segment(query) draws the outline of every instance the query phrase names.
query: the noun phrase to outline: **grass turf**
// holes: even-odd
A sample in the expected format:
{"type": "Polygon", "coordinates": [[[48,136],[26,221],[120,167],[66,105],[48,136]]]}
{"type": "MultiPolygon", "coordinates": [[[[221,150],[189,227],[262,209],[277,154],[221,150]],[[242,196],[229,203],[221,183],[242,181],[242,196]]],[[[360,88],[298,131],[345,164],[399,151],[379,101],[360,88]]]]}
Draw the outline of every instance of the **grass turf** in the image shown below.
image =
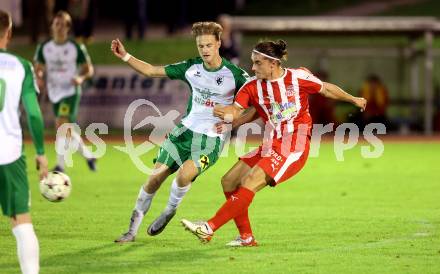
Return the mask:
{"type": "MultiPolygon", "coordinates": [[[[33,160],[33,148],[28,143],[26,150],[32,194],[32,214],[41,249],[41,273],[268,273],[397,273],[437,273],[440,268],[440,247],[439,226],[440,206],[438,198],[440,177],[438,170],[438,153],[440,144],[406,143],[386,143],[383,157],[376,159],[361,159],[359,145],[346,153],[344,162],[336,162],[332,143],[323,143],[318,158],[310,158],[304,169],[294,178],[274,189],[265,189],[256,195],[250,210],[254,233],[260,244],[258,248],[232,249],[223,246],[237,235],[233,222],[228,224],[217,232],[212,242],[206,245],[201,244],[178,224],[181,217],[193,220],[210,217],[224,200],[219,180],[235,160],[235,155],[220,159],[218,164],[198,178],[182,204],[177,214],[163,233],[155,237],[146,236],[145,229],[166,204],[170,183],[168,179],[156,196],[149,213],[145,218],[136,242],[128,245],[116,245],[112,241],[126,229],[139,187],[146,177],[134,167],[128,156],[108,146],[106,155],[99,162],[99,172],[95,174],[89,172],[84,161],[78,156],[74,157],[75,168],[67,170],[74,185],[71,197],[61,203],[51,203],[43,199],[38,192],[33,160]]],[[[15,273],[19,271],[14,241],[7,218],[0,218],[0,273],[15,273]]],[[[54,163],[53,146],[47,145],[50,161],[54,163]]],[[[153,153],[143,158],[150,161],[153,153]]]]}

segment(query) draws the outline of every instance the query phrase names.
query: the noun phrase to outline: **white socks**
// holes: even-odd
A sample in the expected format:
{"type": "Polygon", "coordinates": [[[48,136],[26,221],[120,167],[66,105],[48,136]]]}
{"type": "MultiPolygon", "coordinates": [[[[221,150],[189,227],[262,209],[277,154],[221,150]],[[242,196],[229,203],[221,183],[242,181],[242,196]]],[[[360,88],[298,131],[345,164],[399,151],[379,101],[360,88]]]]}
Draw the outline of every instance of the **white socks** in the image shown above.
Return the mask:
{"type": "Polygon", "coordinates": [[[155,194],[155,193],[150,194],[145,191],[143,186],[142,186],[139,192],[137,202],[136,200],[135,210],[136,210],[144,215],[149,209],[153,198],[155,194]]]}
{"type": "Polygon", "coordinates": [[[84,158],[89,159],[93,158],[93,156],[91,152],[84,143],[80,135],[76,132],[72,130],[71,136],[71,140],[72,144],[71,145],[75,147],[78,146],[78,150],[84,158]]]}
{"type": "Polygon", "coordinates": [[[136,235],[143,218],[145,214],[149,209],[153,198],[155,194],[155,193],[150,194],[146,192],[142,186],[139,192],[138,196],[130,223],[129,229],[129,233],[133,234],[131,235],[136,235]]]}
{"type": "Polygon", "coordinates": [[[80,153],[85,159],[89,159],[93,158],[93,154],[91,152],[84,143],[80,135],[76,132],[72,131],[71,137],[67,138],[64,136],[57,136],[56,139],[55,144],[57,159],[57,165],[63,169],[65,168],[65,160],[66,154],[72,153],[72,149],[77,147],[80,153]],[[65,153],[59,153],[63,151],[65,153]]]}
{"type": "Polygon", "coordinates": [[[191,184],[188,184],[190,185],[184,187],[180,187],[178,186],[176,178],[175,178],[172,183],[169,198],[168,203],[165,210],[168,211],[175,211],[179,205],[182,201],[185,195],[189,190],[191,188],[191,184]]]}
{"type": "Polygon", "coordinates": [[[21,270],[23,274],[34,274],[39,272],[39,247],[38,240],[35,234],[32,224],[28,223],[18,225],[12,229],[12,231],[16,239],[17,245],[17,252],[20,264],[21,270]]]}
{"type": "Polygon", "coordinates": [[[66,144],[67,140],[65,137],[57,136],[55,142],[55,146],[57,158],[57,166],[61,167],[63,170],[65,167],[65,154],[69,152],[67,152],[68,144],[66,144]],[[61,152],[64,152],[62,155],[61,152]]]}
{"type": "MultiPolygon", "coordinates": [[[[142,186],[139,192],[132,217],[130,222],[129,231],[132,235],[136,235],[141,223],[144,216],[149,209],[153,198],[155,193],[150,194],[146,192],[142,186]]],[[[180,203],[182,202],[183,198],[190,188],[191,184],[185,187],[179,187],[175,178],[172,183],[168,203],[164,211],[172,212],[176,210],[180,203]]]]}

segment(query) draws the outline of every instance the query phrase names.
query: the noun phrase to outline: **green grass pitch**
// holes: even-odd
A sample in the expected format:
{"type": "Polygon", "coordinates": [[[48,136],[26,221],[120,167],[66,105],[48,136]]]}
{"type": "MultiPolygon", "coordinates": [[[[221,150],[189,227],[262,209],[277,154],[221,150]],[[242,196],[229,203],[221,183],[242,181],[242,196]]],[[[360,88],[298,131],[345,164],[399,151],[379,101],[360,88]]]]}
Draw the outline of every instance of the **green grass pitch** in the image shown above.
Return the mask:
{"type": "MultiPolygon", "coordinates": [[[[146,234],[146,228],[165,206],[170,185],[170,179],[166,181],[156,196],[149,213],[145,218],[135,243],[124,245],[113,244],[113,240],[126,230],[137,193],[146,176],[137,170],[127,155],[107,145],[107,154],[98,161],[100,171],[95,174],[88,171],[85,162],[78,156],[74,157],[75,168],[67,170],[74,184],[71,197],[61,203],[50,203],[40,196],[34,166],[32,145],[26,144],[26,150],[32,194],[32,213],[34,225],[40,242],[41,273],[337,273],[440,273],[440,182],[439,161],[440,143],[386,143],[383,157],[376,159],[361,159],[359,145],[345,153],[345,162],[336,162],[332,143],[322,143],[319,157],[309,159],[304,169],[294,178],[274,189],[268,187],[257,194],[250,209],[251,223],[260,246],[256,248],[230,249],[224,245],[238,234],[232,222],[219,230],[211,243],[203,245],[181,227],[179,221],[182,217],[194,220],[210,217],[224,201],[219,179],[235,161],[235,155],[221,159],[213,168],[197,179],[175,216],[163,233],[153,238],[146,234]]],[[[7,218],[0,218],[0,273],[19,273],[15,244],[7,218]]],[[[53,146],[47,145],[50,163],[54,163],[53,146]]],[[[151,160],[151,154],[145,157],[145,161],[151,160]]]]}

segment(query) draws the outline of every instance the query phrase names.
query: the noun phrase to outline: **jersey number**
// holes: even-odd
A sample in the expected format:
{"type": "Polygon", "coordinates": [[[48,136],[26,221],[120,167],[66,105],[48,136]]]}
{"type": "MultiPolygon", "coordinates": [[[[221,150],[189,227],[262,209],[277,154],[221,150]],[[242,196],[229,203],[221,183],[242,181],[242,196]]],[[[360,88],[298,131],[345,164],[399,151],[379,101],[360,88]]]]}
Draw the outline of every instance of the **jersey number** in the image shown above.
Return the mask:
{"type": "Polygon", "coordinates": [[[4,79],[0,78],[0,113],[3,109],[5,101],[6,85],[6,81],[4,79]]]}

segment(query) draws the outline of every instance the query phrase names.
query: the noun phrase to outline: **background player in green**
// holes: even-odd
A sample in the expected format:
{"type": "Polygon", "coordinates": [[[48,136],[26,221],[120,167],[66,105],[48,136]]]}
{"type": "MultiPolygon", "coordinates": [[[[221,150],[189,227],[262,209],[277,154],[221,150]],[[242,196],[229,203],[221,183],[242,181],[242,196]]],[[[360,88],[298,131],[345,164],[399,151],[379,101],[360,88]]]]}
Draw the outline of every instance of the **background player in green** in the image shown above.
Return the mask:
{"type": "Polygon", "coordinates": [[[232,103],[235,94],[247,80],[247,73],[219,55],[220,42],[222,27],[214,22],[200,22],[193,24],[192,30],[200,57],[165,66],[154,66],[140,60],[128,54],[123,45],[118,39],[112,41],[111,48],[112,52],[141,74],[150,77],[167,77],[171,79],[180,79],[188,84],[191,92],[186,115],[170,134],[161,146],[155,165],[155,172],[149,176],[147,183],[141,187],[131,219],[129,230],[115,241],[120,243],[134,241],[137,232],[143,217],[147,212],[154,196],[159,187],[168,176],[177,171],[177,175],[173,181],[167,205],[164,211],[148,228],[147,233],[152,236],[160,233],[175,214],[178,206],[189,189],[195,178],[215,163],[220,155],[223,146],[224,134],[217,133],[213,126],[221,120],[213,116],[213,108],[216,103],[225,104],[232,103]]]}
{"type": "MultiPolygon", "coordinates": [[[[45,83],[49,98],[53,105],[54,112],[56,117],[55,124],[56,130],[65,123],[72,123],[76,122],[81,93],[81,84],[87,79],[92,77],[94,70],[90,58],[84,45],[76,43],[74,40],[69,39],[68,34],[72,26],[72,21],[70,15],[64,11],[60,11],[54,17],[51,28],[53,38],[40,44],[37,48],[34,58],[36,74],[40,83],[40,88],[45,83]]],[[[54,170],[63,171],[65,167],[64,154],[59,152],[66,151],[65,146],[69,144],[73,147],[77,147],[81,154],[87,161],[89,168],[94,171],[96,170],[95,164],[96,160],[90,151],[85,145],[79,134],[73,130],[69,130],[66,134],[58,134],[55,142],[57,153],[57,164],[54,170]]]]}
{"type": "Polygon", "coordinates": [[[0,142],[1,146],[0,155],[0,203],[3,214],[11,219],[12,230],[17,242],[17,251],[21,269],[23,273],[39,273],[39,244],[33,228],[29,211],[29,189],[26,171],[26,162],[23,153],[22,132],[19,117],[19,105],[21,101],[27,114],[27,119],[32,138],[37,152],[36,162],[42,180],[47,174],[47,160],[44,154],[43,121],[37,99],[38,89],[35,84],[35,79],[31,63],[6,51],[7,46],[11,38],[12,32],[12,22],[9,14],[0,9],[0,142]]]}

